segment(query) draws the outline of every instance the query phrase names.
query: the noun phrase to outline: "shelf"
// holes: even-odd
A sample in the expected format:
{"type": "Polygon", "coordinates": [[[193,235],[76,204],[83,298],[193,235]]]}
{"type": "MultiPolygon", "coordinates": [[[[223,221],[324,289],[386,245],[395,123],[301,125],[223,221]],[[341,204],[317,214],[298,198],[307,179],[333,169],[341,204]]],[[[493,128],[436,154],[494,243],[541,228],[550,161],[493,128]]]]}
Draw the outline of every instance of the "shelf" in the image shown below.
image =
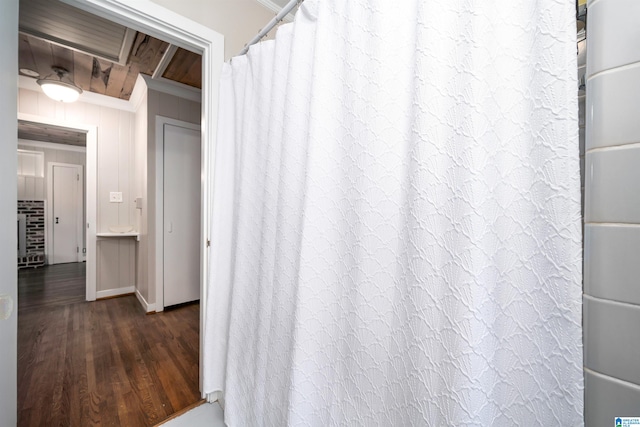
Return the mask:
{"type": "Polygon", "coordinates": [[[115,232],[106,232],[102,233],[97,233],[96,235],[97,237],[110,238],[120,238],[131,237],[135,237],[137,241],[140,241],[140,236],[138,232],[115,233],[113,233],[115,232]]]}

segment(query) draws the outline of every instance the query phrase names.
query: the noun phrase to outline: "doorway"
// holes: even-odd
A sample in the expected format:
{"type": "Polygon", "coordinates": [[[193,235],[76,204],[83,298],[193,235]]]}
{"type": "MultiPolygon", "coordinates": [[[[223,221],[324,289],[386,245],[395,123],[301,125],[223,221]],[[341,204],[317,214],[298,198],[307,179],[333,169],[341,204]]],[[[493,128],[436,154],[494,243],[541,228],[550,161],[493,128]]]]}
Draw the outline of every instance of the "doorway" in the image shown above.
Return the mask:
{"type": "Polygon", "coordinates": [[[200,183],[201,177],[200,166],[201,162],[200,127],[193,124],[156,116],[158,152],[157,166],[162,177],[159,182],[157,207],[160,218],[158,223],[162,225],[162,237],[159,241],[157,266],[162,270],[157,277],[158,282],[156,294],[158,309],[194,301],[200,299],[200,247],[198,243],[201,234],[200,223],[201,216],[200,183]]]}
{"type": "Polygon", "coordinates": [[[47,227],[50,235],[48,257],[48,264],[55,264],[77,262],[82,262],[84,245],[82,242],[83,208],[84,193],[83,188],[83,167],[79,165],[64,163],[48,162],[48,187],[47,191],[48,209],[49,214],[47,227]]]}
{"type": "MultiPolygon", "coordinates": [[[[79,246],[78,262],[86,261],[86,276],[85,297],[87,301],[94,301],[96,297],[97,260],[96,255],[96,232],[95,225],[97,221],[97,197],[95,189],[97,188],[97,126],[54,119],[41,116],[22,113],[18,113],[18,123],[29,123],[31,127],[42,127],[48,129],[48,135],[52,135],[52,129],[60,129],[66,137],[71,133],[82,135],[82,144],[78,142],[66,146],[65,151],[80,152],[84,159],[80,182],[84,191],[84,200],[81,206],[84,211],[79,214],[81,219],[77,233],[79,240],[85,244],[79,246]],[[84,172],[84,181],[81,177],[84,172]],[[81,148],[74,145],[82,145],[81,148]]],[[[19,145],[28,148],[37,147],[38,150],[58,150],[66,145],[61,145],[61,140],[55,139],[54,143],[20,140],[19,145]]],[[[67,155],[61,156],[57,155],[46,160],[45,164],[50,162],[81,164],[83,163],[71,161],[67,155]]],[[[46,220],[47,257],[49,254],[52,228],[50,223],[55,220],[55,215],[52,220],[46,220]]],[[[42,199],[44,200],[44,195],[53,193],[49,189],[51,182],[49,178],[43,193],[42,199]]],[[[51,217],[52,207],[48,202],[45,217],[51,217]]]]}
{"type": "MultiPolygon", "coordinates": [[[[204,359],[202,353],[205,326],[203,314],[206,310],[207,300],[207,289],[203,284],[207,274],[208,261],[207,254],[209,227],[207,221],[209,217],[209,178],[212,174],[210,168],[212,161],[212,149],[216,133],[218,83],[224,56],[224,39],[222,35],[151,2],[138,2],[130,4],[117,0],[63,0],[65,3],[142,31],[152,36],[166,40],[176,45],[203,55],[202,68],[203,79],[202,102],[202,120],[203,124],[201,138],[201,186],[200,190],[201,210],[200,222],[202,232],[198,239],[200,250],[200,299],[201,303],[200,318],[200,363],[204,359]]],[[[93,257],[93,264],[87,264],[87,300],[95,300],[95,282],[96,278],[95,261],[95,229],[87,228],[87,260],[93,257]],[[89,289],[93,289],[93,295],[89,294],[89,289]],[[93,281],[93,287],[88,283],[93,281]]],[[[87,201],[87,210],[88,223],[93,215],[88,211],[92,208],[94,220],[96,215],[96,199],[87,201]]],[[[89,172],[91,161],[95,167],[95,150],[91,156],[88,150],[87,167],[89,172]]],[[[91,183],[89,173],[87,177],[87,187],[96,188],[95,178],[91,183]]],[[[202,376],[202,365],[199,371],[202,376]]]]}

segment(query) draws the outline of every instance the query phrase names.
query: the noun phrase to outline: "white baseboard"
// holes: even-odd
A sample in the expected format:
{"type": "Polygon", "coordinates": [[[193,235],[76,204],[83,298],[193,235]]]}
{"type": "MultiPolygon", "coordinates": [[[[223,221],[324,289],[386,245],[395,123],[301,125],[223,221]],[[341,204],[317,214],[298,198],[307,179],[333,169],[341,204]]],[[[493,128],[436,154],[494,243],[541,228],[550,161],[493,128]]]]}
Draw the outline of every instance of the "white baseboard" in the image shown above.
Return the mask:
{"type": "Polygon", "coordinates": [[[155,309],[156,305],[154,304],[149,304],[137,289],[136,288],[135,293],[135,294],[138,300],[144,309],[146,313],[156,311],[155,309]]]}
{"type": "Polygon", "coordinates": [[[210,393],[206,393],[204,397],[208,403],[212,403],[217,401],[223,410],[224,408],[224,400],[222,391],[217,391],[210,393]]]}
{"type": "Polygon", "coordinates": [[[117,296],[126,294],[130,294],[134,292],[136,287],[132,286],[128,286],[130,287],[125,287],[121,288],[113,289],[98,291],[96,293],[96,298],[98,299],[117,296]]]}

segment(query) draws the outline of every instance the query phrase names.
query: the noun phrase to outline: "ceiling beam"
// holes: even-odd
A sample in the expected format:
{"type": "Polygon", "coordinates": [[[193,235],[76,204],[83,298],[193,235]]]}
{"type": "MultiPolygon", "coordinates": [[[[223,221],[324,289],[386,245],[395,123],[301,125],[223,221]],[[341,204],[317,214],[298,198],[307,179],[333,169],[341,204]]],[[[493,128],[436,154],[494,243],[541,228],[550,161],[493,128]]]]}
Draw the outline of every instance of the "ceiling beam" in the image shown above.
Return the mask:
{"type": "Polygon", "coordinates": [[[179,47],[170,43],[163,56],[159,62],[153,73],[151,77],[154,79],[157,79],[161,77],[170,63],[179,47]]]}

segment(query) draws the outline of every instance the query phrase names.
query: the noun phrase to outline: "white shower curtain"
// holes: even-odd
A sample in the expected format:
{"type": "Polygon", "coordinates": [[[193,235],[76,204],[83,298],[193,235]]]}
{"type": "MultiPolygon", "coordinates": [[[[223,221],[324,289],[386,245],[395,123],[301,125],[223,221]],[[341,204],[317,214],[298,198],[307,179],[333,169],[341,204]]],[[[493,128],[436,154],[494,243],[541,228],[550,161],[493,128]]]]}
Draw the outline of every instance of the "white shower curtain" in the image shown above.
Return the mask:
{"type": "Polygon", "coordinates": [[[581,234],[574,4],[570,1],[458,0],[305,0],[292,24],[281,26],[275,39],[253,47],[246,56],[236,57],[223,71],[215,171],[211,271],[205,342],[205,391],[224,394],[226,423],[231,426],[375,426],[582,426],[583,396],[581,330],[581,234]]]}

